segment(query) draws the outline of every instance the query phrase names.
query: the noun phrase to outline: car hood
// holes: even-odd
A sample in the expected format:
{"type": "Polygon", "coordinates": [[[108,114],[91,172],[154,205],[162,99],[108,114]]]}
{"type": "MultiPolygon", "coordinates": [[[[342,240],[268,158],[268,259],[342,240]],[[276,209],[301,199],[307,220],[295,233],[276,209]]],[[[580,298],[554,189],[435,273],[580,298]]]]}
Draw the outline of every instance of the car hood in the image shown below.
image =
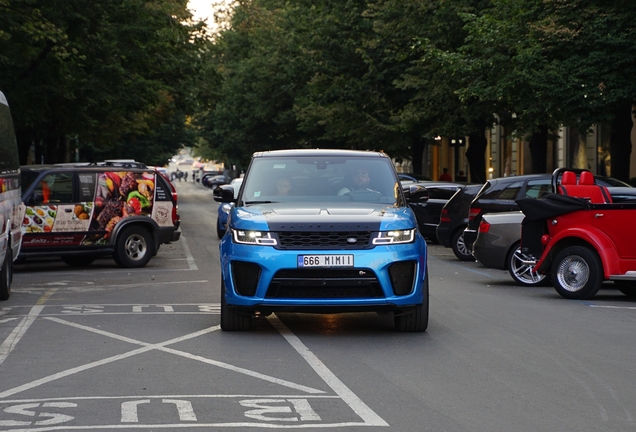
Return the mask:
{"type": "Polygon", "coordinates": [[[301,207],[296,203],[273,203],[253,205],[242,207],[232,207],[230,215],[230,224],[232,228],[245,230],[294,231],[375,231],[411,229],[416,227],[416,218],[409,207],[397,207],[384,204],[360,203],[344,206],[337,203],[309,203],[301,207]]]}

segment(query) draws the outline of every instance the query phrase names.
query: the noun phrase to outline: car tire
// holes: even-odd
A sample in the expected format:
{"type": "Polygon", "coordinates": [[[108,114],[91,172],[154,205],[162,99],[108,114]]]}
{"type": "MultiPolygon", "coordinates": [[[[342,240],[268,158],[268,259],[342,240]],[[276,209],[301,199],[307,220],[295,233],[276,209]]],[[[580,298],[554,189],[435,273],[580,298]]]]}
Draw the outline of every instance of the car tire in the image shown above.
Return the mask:
{"type": "Polygon", "coordinates": [[[12,264],[13,266],[12,251],[10,245],[7,245],[7,250],[4,261],[0,270],[0,300],[5,300],[9,299],[11,293],[11,289],[12,271],[13,271],[12,264]]]}
{"type": "Polygon", "coordinates": [[[510,250],[508,255],[507,262],[508,270],[512,278],[518,285],[527,286],[537,286],[544,285],[549,277],[545,274],[539,274],[535,272],[532,272],[533,265],[524,263],[527,259],[521,252],[520,243],[516,243],[510,250]]]}
{"type": "Polygon", "coordinates": [[[557,292],[563,297],[569,299],[588,299],[594,296],[600,290],[604,277],[603,270],[601,261],[596,252],[585,246],[569,246],[558,253],[552,264],[552,278],[553,284],[557,292]]]}
{"type": "Polygon", "coordinates": [[[464,232],[462,227],[453,234],[451,242],[451,246],[454,253],[457,258],[462,261],[474,261],[475,259],[470,251],[469,251],[464,242],[464,232]]]}
{"type": "Polygon", "coordinates": [[[226,230],[223,228],[219,220],[217,219],[216,229],[218,238],[221,239],[225,233],[226,230]]]}
{"type": "Polygon", "coordinates": [[[225,295],[225,285],[223,279],[221,282],[221,311],[220,326],[223,331],[247,331],[251,329],[252,316],[248,314],[229,307],[226,302],[225,295]]]}
{"type": "Polygon", "coordinates": [[[394,315],[394,321],[395,329],[400,332],[425,332],[428,326],[429,310],[429,278],[428,269],[427,267],[425,279],[423,283],[423,297],[422,304],[418,305],[410,311],[398,312],[398,315],[394,315]]]}
{"type": "Polygon", "coordinates": [[[84,267],[88,266],[94,262],[97,257],[94,255],[62,255],[61,258],[64,263],[72,267],[84,267]]]}
{"type": "Polygon", "coordinates": [[[123,229],[119,234],[116,243],[113,257],[118,266],[125,268],[137,268],[144,267],[152,257],[154,249],[153,240],[150,232],[138,225],[131,225],[123,229]]]}
{"type": "Polygon", "coordinates": [[[630,298],[636,298],[636,282],[628,281],[614,281],[614,283],[619,291],[625,295],[630,298]]]}

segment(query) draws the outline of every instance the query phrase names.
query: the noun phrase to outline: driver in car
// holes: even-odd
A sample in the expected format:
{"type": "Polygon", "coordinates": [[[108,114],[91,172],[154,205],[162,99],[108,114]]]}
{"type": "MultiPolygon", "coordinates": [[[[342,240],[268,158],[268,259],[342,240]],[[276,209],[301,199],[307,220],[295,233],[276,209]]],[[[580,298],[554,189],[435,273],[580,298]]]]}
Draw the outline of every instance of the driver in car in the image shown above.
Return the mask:
{"type": "Polygon", "coordinates": [[[355,191],[360,191],[377,192],[368,188],[370,181],[369,171],[365,168],[358,167],[353,170],[348,174],[347,179],[347,186],[342,188],[338,191],[337,195],[341,196],[355,191]]]}

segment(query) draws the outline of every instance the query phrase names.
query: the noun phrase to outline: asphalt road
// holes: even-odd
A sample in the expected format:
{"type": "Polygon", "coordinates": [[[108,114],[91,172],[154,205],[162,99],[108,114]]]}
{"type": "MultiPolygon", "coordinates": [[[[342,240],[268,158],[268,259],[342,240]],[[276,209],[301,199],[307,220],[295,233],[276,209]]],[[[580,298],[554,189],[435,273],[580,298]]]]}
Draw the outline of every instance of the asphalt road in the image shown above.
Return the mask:
{"type": "Polygon", "coordinates": [[[163,247],[144,269],[119,269],[110,258],[100,259],[87,269],[72,269],[57,259],[27,262],[16,267],[12,297],[0,305],[0,430],[17,431],[86,430],[246,430],[296,428],[312,430],[481,431],[623,431],[636,429],[636,385],[631,376],[636,360],[636,304],[609,286],[591,301],[562,300],[551,287],[531,288],[515,286],[507,272],[483,268],[477,263],[458,262],[450,249],[429,244],[430,294],[430,323],[426,334],[395,333],[392,318],[371,313],[334,315],[281,314],[259,319],[251,333],[220,332],[218,243],[215,227],[217,206],[210,191],[197,184],[177,182],[183,236],[180,241],[163,247]]]}

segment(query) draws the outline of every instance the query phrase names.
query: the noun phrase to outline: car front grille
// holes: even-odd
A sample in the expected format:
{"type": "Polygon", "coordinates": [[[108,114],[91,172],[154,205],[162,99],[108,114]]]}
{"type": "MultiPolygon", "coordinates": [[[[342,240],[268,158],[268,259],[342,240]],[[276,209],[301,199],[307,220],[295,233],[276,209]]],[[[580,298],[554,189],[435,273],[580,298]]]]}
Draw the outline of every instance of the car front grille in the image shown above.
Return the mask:
{"type": "Polygon", "coordinates": [[[295,250],[296,249],[345,249],[352,250],[370,248],[371,232],[367,231],[357,232],[277,232],[280,243],[279,248],[295,250]]]}
{"type": "Polygon", "coordinates": [[[306,270],[281,270],[276,273],[267,291],[266,298],[275,299],[285,298],[294,299],[319,299],[332,298],[336,299],[355,298],[384,298],[384,293],[373,271],[366,269],[336,269],[306,270]]]}

